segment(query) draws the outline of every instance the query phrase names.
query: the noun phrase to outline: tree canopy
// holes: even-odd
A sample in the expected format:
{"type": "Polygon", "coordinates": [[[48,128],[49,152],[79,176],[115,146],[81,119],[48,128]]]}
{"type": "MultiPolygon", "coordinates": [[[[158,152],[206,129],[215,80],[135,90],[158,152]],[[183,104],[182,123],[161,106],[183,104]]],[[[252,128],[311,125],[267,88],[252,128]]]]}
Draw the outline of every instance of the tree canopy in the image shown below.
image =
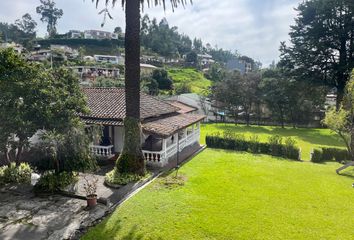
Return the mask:
{"type": "Polygon", "coordinates": [[[56,3],[52,0],[40,0],[41,5],[36,8],[36,12],[41,15],[41,21],[47,23],[47,31],[49,36],[52,37],[56,35],[57,31],[56,27],[58,19],[60,19],[63,15],[63,10],[55,7],[56,3]]]}
{"type": "Polygon", "coordinates": [[[13,148],[17,149],[16,161],[20,161],[22,151],[24,147],[28,146],[30,138],[40,129],[45,129],[49,131],[55,129],[60,132],[64,132],[73,126],[77,125],[79,121],[77,113],[83,113],[87,111],[86,102],[80,89],[78,80],[67,70],[62,68],[51,70],[46,70],[42,65],[28,62],[21,56],[17,54],[11,49],[0,50],[0,90],[2,93],[0,96],[0,111],[7,114],[0,114],[1,127],[0,125],[0,151],[5,152],[9,149],[13,148]],[[19,139],[15,141],[11,138],[14,134],[19,139]]]}
{"type": "Polygon", "coordinates": [[[351,71],[354,67],[354,2],[351,0],[310,0],[308,1],[303,1],[297,8],[298,15],[295,20],[296,24],[291,27],[290,37],[291,39],[291,45],[287,46],[283,41],[280,48],[281,54],[281,60],[280,65],[289,69],[293,75],[297,76],[297,80],[305,80],[311,83],[324,85],[337,88],[338,100],[339,103],[351,71]]]}

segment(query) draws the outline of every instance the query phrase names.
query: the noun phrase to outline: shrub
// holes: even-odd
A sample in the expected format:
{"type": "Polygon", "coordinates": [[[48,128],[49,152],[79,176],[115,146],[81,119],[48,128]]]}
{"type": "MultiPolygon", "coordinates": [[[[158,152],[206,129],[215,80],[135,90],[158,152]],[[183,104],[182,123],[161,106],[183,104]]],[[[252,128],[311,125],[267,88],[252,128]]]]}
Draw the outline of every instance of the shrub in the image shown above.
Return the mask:
{"type": "Polygon", "coordinates": [[[322,148],[322,160],[325,161],[332,161],[334,159],[334,155],[335,149],[331,148],[322,148]]]}
{"type": "Polygon", "coordinates": [[[271,155],[276,156],[281,156],[283,155],[282,138],[278,135],[272,135],[274,136],[270,136],[268,139],[270,146],[271,155]]]}
{"type": "Polygon", "coordinates": [[[120,185],[125,185],[129,183],[134,181],[138,181],[142,179],[142,176],[136,174],[120,173],[114,169],[112,171],[108,172],[105,176],[105,182],[109,184],[120,185]]]}
{"type": "Polygon", "coordinates": [[[314,149],[312,153],[311,160],[313,162],[318,163],[328,161],[334,161],[340,162],[351,159],[351,157],[348,151],[344,149],[330,148],[323,148],[319,149],[314,149]]]}
{"type": "Polygon", "coordinates": [[[314,149],[311,154],[311,161],[315,163],[318,163],[323,162],[323,157],[322,150],[320,149],[314,149]]]}
{"type": "Polygon", "coordinates": [[[6,166],[0,167],[0,186],[1,184],[10,183],[17,183],[15,184],[22,183],[30,183],[31,181],[31,175],[33,171],[29,165],[28,163],[22,163],[18,166],[17,167],[15,163],[12,163],[8,166],[6,166]]]}
{"type": "Polygon", "coordinates": [[[259,152],[263,154],[270,154],[271,152],[271,147],[269,143],[259,143],[259,152]]]}
{"type": "Polygon", "coordinates": [[[296,147],[296,141],[290,137],[285,139],[285,145],[283,145],[283,149],[282,151],[284,156],[287,158],[295,160],[300,160],[300,153],[299,148],[296,147]]]}
{"type": "Polygon", "coordinates": [[[259,153],[260,151],[260,144],[259,139],[257,135],[252,135],[249,140],[250,140],[249,145],[249,150],[253,153],[259,153]]]}
{"type": "Polygon", "coordinates": [[[53,171],[46,171],[41,177],[35,186],[34,190],[37,192],[42,192],[53,193],[61,190],[73,183],[75,183],[79,180],[78,175],[77,173],[73,172],[62,172],[58,174],[53,171]]]}
{"type": "Polygon", "coordinates": [[[300,160],[300,152],[299,148],[295,146],[296,142],[291,138],[285,139],[285,144],[282,144],[282,139],[280,136],[276,135],[269,138],[269,143],[263,143],[259,142],[258,136],[254,136],[250,137],[248,141],[245,139],[244,135],[239,135],[231,133],[228,131],[223,134],[224,135],[215,134],[211,136],[206,136],[206,143],[209,147],[240,151],[245,151],[255,153],[270,154],[270,155],[283,157],[295,160],[300,160]]]}
{"type": "Polygon", "coordinates": [[[350,160],[351,158],[351,157],[348,151],[344,149],[335,149],[335,151],[333,151],[333,154],[335,161],[340,162],[347,160],[350,160]]]}

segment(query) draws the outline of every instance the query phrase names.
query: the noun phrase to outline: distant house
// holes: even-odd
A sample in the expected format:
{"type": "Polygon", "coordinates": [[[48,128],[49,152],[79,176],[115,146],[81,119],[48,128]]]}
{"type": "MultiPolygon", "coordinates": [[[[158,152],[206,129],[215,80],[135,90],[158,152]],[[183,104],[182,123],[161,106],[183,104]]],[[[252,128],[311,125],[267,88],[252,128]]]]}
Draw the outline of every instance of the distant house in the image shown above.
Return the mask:
{"type": "Polygon", "coordinates": [[[51,55],[52,57],[51,50],[37,50],[39,51],[35,51],[31,52],[28,58],[29,60],[34,61],[44,61],[50,59],[51,55]]]}
{"type": "Polygon", "coordinates": [[[82,35],[83,35],[81,31],[77,30],[70,30],[69,33],[69,37],[73,39],[77,39],[82,37],[82,35]]]}
{"type": "Polygon", "coordinates": [[[11,43],[0,43],[0,49],[8,48],[12,48],[16,51],[14,52],[21,53],[22,53],[24,49],[24,47],[20,44],[18,44],[13,42],[11,43]]]}
{"type": "Polygon", "coordinates": [[[185,93],[187,94],[183,94],[174,96],[167,98],[168,101],[176,101],[188,106],[195,108],[197,110],[193,111],[193,112],[197,114],[201,114],[206,115],[205,121],[214,120],[214,116],[212,112],[211,113],[212,107],[211,103],[208,99],[204,98],[197,94],[193,93],[185,93]]]}
{"type": "Polygon", "coordinates": [[[208,67],[212,64],[215,63],[215,60],[213,60],[212,56],[208,54],[198,54],[198,59],[200,63],[203,67],[208,67]]]}
{"type": "MultiPolygon", "coordinates": [[[[141,101],[142,141],[143,152],[148,165],[162,167],[168,164],[169,160],[176,156],[177,152],[184,152],[191,148],[199,147],[200,129],[200,122],[204,119],[204,115],[179,113],[180,108],[141,92],[141,101]]],[[[124,143],[124,131],[123,120],[125,117],[125,92],[123,88],[83,88],[83,91],[86,96],[90,113],[86,115],[81,114],[80,117],[87,126],[98,125],[103,126],[102,138],[96,140],[90,147],[92,153],[102,158],[111,158],[122,151],[124,143]]]]}
{"type": "Polygon", "coordinates": [[[117,64],[119,63],[119,58],[118,56],[102,55],[94,55],[94,58],[96,62],[104,63],[108,63],[117,64]]]}
{"type": "Polygon", "coordinates": [[[73,70],[75,74],[79,77],[81,81],[95,81],[96,77],[100,77],[101,76],[109,78],[119,78],[120,74],[119,69],[115,68],[108,68],[96,66],[75,66],[71,67],[68,67],[73,70]]]}
{"type": "Polygon", "coordinates": [[[242,74],[248,73],[252,71],[252,63],[246,61],[238,58],[234,58],[230,60],[226,63],[226,68],[230,71],[238,71],[242,74]]]}
{"type": "Polygon", "coordinates": [[[63,53],[67,58],[72,59],[76,58],[80,55],[79,54],[78,50],[74,49],[71,48],[71,47],[64,45],[59,45],[53,44],[50,46],[50,50],[55,52],[56,51],[63,53]]]}
{"type": "Polygon", "coordinates": [[[87,30],[85,31],[84,32],[84,38],[87,39],[118,39],[118,34],[109,32],[108,31],[94,30],[87,30]]]}
{"type": "Polygon", "coordinates": [[[154,66],[155,65],[141,63],[140,65],[141,71],[141,75],[151,75],[155,69],[158,69],[158,67],[154,66]]]}

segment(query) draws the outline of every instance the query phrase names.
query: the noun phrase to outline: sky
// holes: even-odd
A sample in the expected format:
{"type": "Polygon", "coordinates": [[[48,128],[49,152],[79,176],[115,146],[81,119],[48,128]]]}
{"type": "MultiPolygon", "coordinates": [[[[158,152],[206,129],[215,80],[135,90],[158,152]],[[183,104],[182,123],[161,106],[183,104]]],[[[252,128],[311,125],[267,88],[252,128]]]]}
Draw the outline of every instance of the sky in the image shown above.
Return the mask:
{"type": "MultiPolygon", "coordinates": [[[[177,26],[180,33],[184,33],[192,38],[196,37],[202,39],[204,44],[209,43],[213,46],[233,51],[237,51],[241,54],[262,62],[264,67],[268,66],[273,60],[277,61],[279,57],[279,47],[281,41],[288,41],[289,38],[288,33],[296,15],[294,8],[303,0],[193,0],[193,5],[189,4],[184,8],[180,7],[173,12],[169,4],[168,4],[165,12],[162,7],[144,8],[143,14],[148,14],[150,18],[156,17],[159,20],[165,17],[171,26],[177,26]]],[[[98,14],[99,11],[103,9],[103,2],[96,8],[95,4],[90,0],[56,0],[57,7],[63,9],[64,13],[63,18],[58,21],[58,33],[64,33],[72,29],[79,30],[100,29],[102,30],[113,31],[116,26],[125,27],[124,12],[119,4],[120,0],[115,8],[110,10],[114,20],[107,20],[103,29],[101,25],[104,16],[98,14]]],[[[0,0],[0,21],[12,23],[26,13],[30,13],[38,23],[37,30],[39,36],[44,36],[46,32],[46,24],[39,21],[40,17],[36,12],[36,8],[39,4],[41,0],[0,0]]]]}

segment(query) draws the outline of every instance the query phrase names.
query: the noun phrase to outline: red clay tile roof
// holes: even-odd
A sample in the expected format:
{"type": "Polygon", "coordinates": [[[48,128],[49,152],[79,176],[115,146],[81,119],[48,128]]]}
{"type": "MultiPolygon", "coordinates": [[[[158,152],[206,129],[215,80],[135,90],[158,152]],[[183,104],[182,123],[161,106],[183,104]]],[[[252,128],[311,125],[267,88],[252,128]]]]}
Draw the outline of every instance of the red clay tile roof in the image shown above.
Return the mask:
{"type": "Polygon", "coordinates": [[[96,124],[100,125],[115,126],[123,126],[123,122],[122,120],[108,119],[97,119],[85,118],[81,118],[82,121],[87,124],[96,124]]]}
{"type": "MultiPolygon", "coordinates": [[[[87,98],[88,107],[92,111],[87,115],[80,115],[84,119],[107,119],[115,121],[122,121],[125,117],[125,93],[124,88],[83,88],[83,91],[87,98]]],[[[166,114],[174,113],[180,110],[176,107],[168,103],[157,99],[151,96],[141,92],[141,119],[145,119],[149,118],[156,117],[166,114]]]]}
{"type": "Polygon", "coordinates": [[[181,114],[188,113],[198,110],[197,109],[197,108],[191,106],[181,102],[172,100],[168,100],[168,104],[169,103],[174,106],[179,108],[180,110],[179,109],[178,113],[183,113],[181,114]]]}
{"type": "Polygon", "coordinates": [[[191,125],[200,121],[206,117],[202,115],[192,114],[178,114],[178,115],[167,117],[149,121],[144,123],[142,127],[145,133],[146,132],[152,134],[154,134],[165,137],[169,136],[181,129],[183,129],[191,125]]]}

